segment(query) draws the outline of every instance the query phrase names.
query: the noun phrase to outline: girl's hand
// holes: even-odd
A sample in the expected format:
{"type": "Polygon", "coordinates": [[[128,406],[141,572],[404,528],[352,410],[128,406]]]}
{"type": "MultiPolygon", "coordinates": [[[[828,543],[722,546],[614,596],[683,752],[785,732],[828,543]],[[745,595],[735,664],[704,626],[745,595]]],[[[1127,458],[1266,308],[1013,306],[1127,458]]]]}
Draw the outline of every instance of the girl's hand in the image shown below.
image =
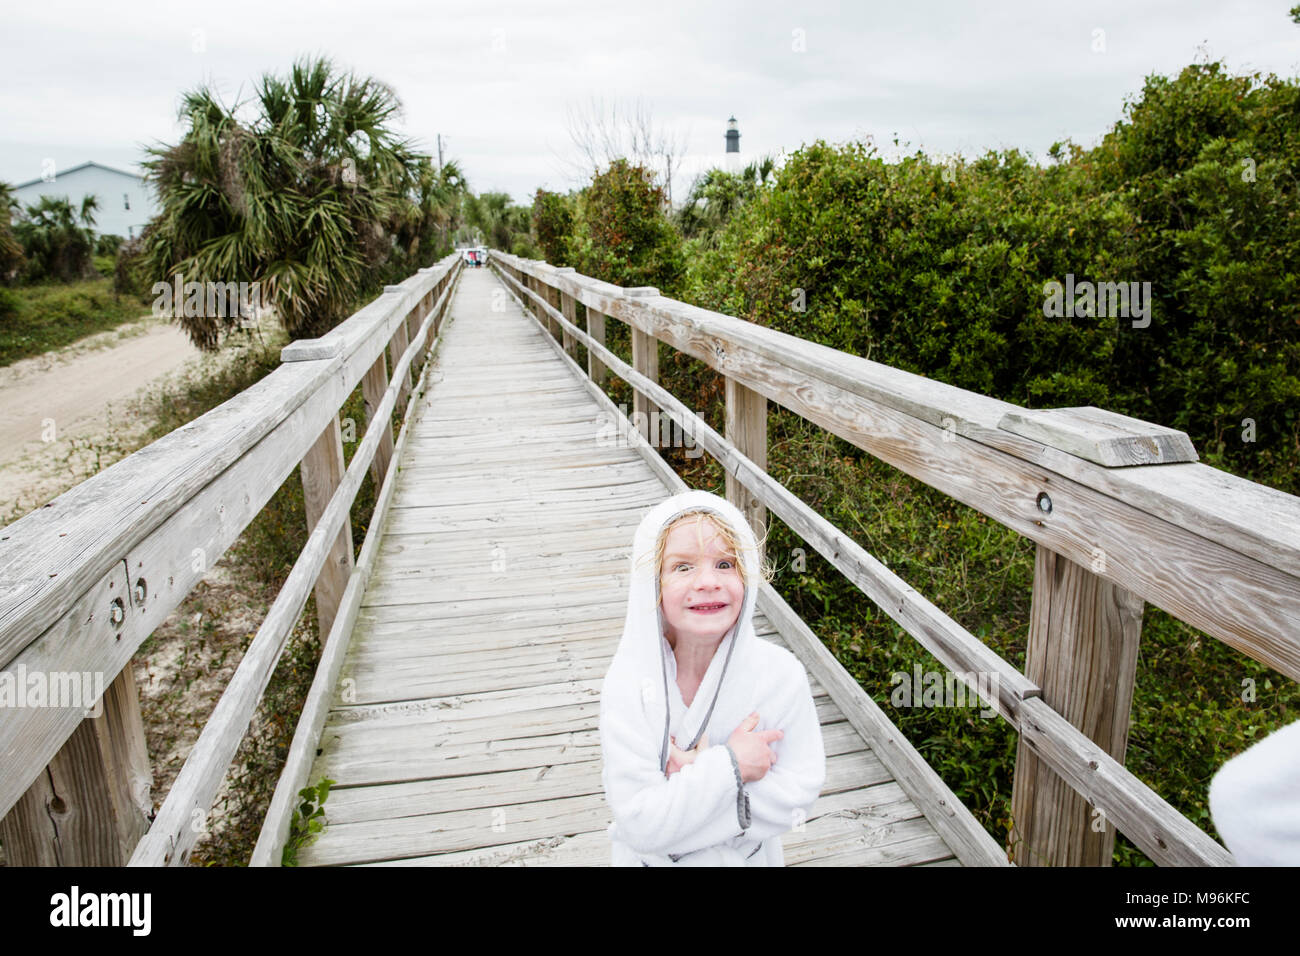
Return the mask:
{"type": "Polygon", "coordinates": [[[775,752],[770,748],[770,744],[783,738],[783,731],[776,729],[755,732],[754,729],[759,721],[759,715],[756,711],[740,723],[731,736],[728,742],[736,756],[743,782],[751,782],[763,778],[776,760],[775,752]]]}
{"type": "Polygon", "coordinates": [[[665,773],[666,777],[670,777],[674,773],[678,772],[686,765],[695,761],[699,754],[709,747],[707,733],[701,737],[696,748],[689,751],[683,751],[675,744],[675,737],[671,737],[670,750],[668,763],[665,773]]]}

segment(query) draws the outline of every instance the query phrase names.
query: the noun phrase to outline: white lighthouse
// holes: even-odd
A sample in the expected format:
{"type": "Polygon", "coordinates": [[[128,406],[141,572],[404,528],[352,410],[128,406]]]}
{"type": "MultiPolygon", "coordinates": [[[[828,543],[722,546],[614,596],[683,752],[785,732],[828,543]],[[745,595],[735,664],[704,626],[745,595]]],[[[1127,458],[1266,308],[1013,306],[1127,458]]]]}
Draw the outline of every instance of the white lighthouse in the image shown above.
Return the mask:
{"type": "Polygon", "coordinates": [[[733,115],[728,119],[726,133],[725,170],[730,173],[738,173],[742,167],[740,155],[739,142],[740,137],[737,120],[733,115]]]}

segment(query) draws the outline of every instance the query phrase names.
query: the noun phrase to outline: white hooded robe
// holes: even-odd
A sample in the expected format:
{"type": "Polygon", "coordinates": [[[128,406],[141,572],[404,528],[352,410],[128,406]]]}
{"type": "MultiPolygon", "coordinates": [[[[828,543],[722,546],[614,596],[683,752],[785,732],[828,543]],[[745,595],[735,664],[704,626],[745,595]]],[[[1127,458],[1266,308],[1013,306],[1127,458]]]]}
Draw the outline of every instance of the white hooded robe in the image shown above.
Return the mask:
{"type": "Polygon", "coordinates": [[[789,651],[756,637],[752,622],[760,573],[753,530],[738,509],[721,497],[699,490],[678,494],[655,506],[643,518],[634,537],[627,613],[623,635],[602,687],[600,718],[604,792],[614,818],[610,829],[612,865],[785,865],[780,835],[803,825],[825,782],[825,753],[820,727],[805,669],[789,651]],[[660,593],[660,569],[651,558],[660,530],[684,512],[709,509],[738,534],[747,581],[739,617],[717,648],[690,707],[686,707],[676,681],[676,657],[665,636],[660,593]],[[754,730],[781,729],[785,737],[769,744],[778,759],[761,780],[744,782],[727,740],[742,721],[755,710],[761,717],[754,730]],[[682,750],[692,750],[705,733],[711,745],[679,772],[665,778],[671,735],[682,750]]]}
{"type": "Polygon", "coordinates": [[[1211,780],[1208,798],[1214,824],[1237,863],[1243,866],[1300,866],[1300,720],[1274,731],[1225,763],[1211,780]]]}

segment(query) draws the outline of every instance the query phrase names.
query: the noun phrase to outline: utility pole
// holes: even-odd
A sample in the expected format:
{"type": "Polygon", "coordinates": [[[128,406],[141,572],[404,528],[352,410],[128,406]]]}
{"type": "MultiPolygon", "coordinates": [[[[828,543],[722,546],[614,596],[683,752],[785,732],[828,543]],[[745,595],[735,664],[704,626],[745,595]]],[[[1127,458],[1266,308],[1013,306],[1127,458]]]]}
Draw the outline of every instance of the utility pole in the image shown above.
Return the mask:
{"type": "Polygon", "coordinates": [[[443,159],[441,138],[441,134],[437,134],[437,142],[439,166],[439,174],[441,175],[443,164],[443,159]]]}

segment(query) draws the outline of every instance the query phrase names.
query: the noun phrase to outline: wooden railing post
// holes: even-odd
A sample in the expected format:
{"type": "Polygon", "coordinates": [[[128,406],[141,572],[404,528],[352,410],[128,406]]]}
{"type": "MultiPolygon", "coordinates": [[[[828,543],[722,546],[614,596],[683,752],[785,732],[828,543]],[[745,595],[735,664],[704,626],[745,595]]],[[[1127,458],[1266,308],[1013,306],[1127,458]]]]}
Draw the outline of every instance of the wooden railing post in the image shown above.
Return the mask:
{"type": "MultiPolygon", "coordinates": [[[[633,369],[658,385],[658,340],[652,335],[642,331],[635,326],[629,326],[632,350],[633,369]]],[[[634,421],[641,436],[654,447],[659,447],[659,429],[654,426],[659,410],[646,394],[634,389],[633,402],[634,421]]],[[[657,295],[659,291],[653,287],[636,287],[623,290],[624,294],[635,298],[657,295]]]]}
{"type": "MultiPolygon", "coordinates": [[[[605,315],[588,305],[585,309],[586,319],[586,331],[591,338],[602,347],[606,345],[605,334],[605,315]]],[[[603,386],[607,377],[607,369],[592,350],[588,350],[588,373],[590,378],[595,384],[603,386]]]]}
{"type": "MultiPolygon", "coordinates": [[[[526,286],[532,293],[537,294],[539,290],[538,279],[530,274],[525,275],[526,286]]],[[[540,307],[530,296],[525,298],[525,305],[534,316],[540,315],[540,307]]]]}
{"type": "MultiPolygon", "coordinates": [[[[1030,622],[1024,674],[1041,688],[1041,699],[1123,766],[1126,749],[1144,601],[1123,586],[1105,577],[1107,556],[1103,549],[1094,548],[1088,569],[1039,543],[1037,547],[1030,622]]],[[[1018,744],[1012,799],[1013,828],[1007,849],[1018,865],[1110,866],[1116,832],[1114,825],[1038,757],[1023,735],[1018,744]]],[[[1186,435],[1103,410],[1084,408],[1016,412],[1005,416],[999,426],[1101,466],[1112,467],[1145,462],[1175,463],[1196,460],[1196,453],[1186,435]]],[[[1036,513],[1048,524],[1055,506],[1046,488],[1036,496],[1036,513]]]]}
{"type": "MultiPolygon", "coordinates": [[[[402,322],[397,325],[389,345],[389,367],[395,368],[409,345],[409,341],[406,323],[402,322]]],[[[397,398],[396,407],[400,409],[405,409],[412,384],[411,372],[409,365],[402,379],[397,398]]]]}
{"type": "Polygon", "coordinates": [[[388,377],[385,352],[381,350],[375,362],[362,379],[363,398],[367,420],[367,428],[376,426],[383,429],[378,447],[370,465],[370,471],[374,488],[378,489],[382,487],[394,450],[394,443],[391,422],[374,423],[374,414],[382,400],[388,385],[388,377]]]}
{"type": "MultiPolygon", "coordinates": [[[[409,334],[413,336],[417,335],[424,319],[432,308],[432,290],[422,297],[417,303],[411,314],[411,318],[408,324],[409,334]]],[[[427,353],[430,339],[420,344],[411,366],[414,371],[416,381],[423,364],[423,360],[427,353]]]]}
{"type": "MultiPolygon", "coordinates": [[[[418,305],[408,313],[404,322],[408,343],[413,342],[418,335],[422,314],[418,305]]],[[[422,349],[417,349],[408,370],[413,384],[418,379],[422,349]]]]}
{"type": "MultiPolygon", "coordinates": [[[[411,325],[408,320],[400,321],[394,330],[393,338],[389,339],[389,368],[396,368],[411,343],[411,325]]],[[[413,362],[407,369],[406,375],[402,376],[402,382],[398,394],[398,408],[406,408],[407,397],[411,392],[411,369],[416,366],[413,362]]],[[[402,286],[388,285],[382,287],[386,294],[394,291],[402,291],[402,286]]]]}
{"type": "MultiPolygon", "coordinates": [[[[566,320],[576,325],[576,304],[574,298],[567,293],[557,290],[560,303],[560,309],[566,320]]],[[[562,343],[564,351],[569,357],[574,358],[576,340],[567,330],[563,330],[562,343]]],[[[557,273],[573,273],[577,270],[572,267],[562,267],[557,269],[557,273]]]]}
{"type": "MultiPolygon", "coordinates": [[[[435,287],[430,293],[430,308],[436,307],[449,280],[446,276],[435,287]]],[[[437,337],[440,331],[440,325],[445,315],[445,311],[435,316],[431,331],[431,340],[437,337]]]]}
{"type": "MultiPolygon", "coordinates": [[[[1138,596],[1039,544],[1037,548],[1025,675],[1041,687],[1041,699],[1120,763],[1124,763],[1144,603],[1138,596]]],[[[1013,830],[1008,848],[1015,863],[1022,866],[1110,866],[1116,834],[1114,826],[1036,755],[1022,737],[1018,745],[1012,797],[1013,830]]]]}
{"type": "MultiPolygon", "coordinates": [[[[727,377],[725,381],[726,411],[725,416],[725,438],[765,472],[767,467],[767,397],[727,377]]],[[[726,498],[747,516],[757,539],[761,542],[765,533],[768,509],[728,471],[726,475],[726,498]]],[[[764,548],[760,543],[759,557],[762,561],[764,548]]]]}
{"type": "Polygon", "coordinates": [[[151,773],[132,667],[130,661],[103,693],[101,714],[84,718],[46,768],[0,823],[0,835],[8,866],[124,866],[149,826],[151,773]]]}
{"type": "MultiPolygon", "coordinates": [[[[556,310],[561,309],[560,293],[558,289],[548,284],[544,284],[545,296],[547,302],[556,310]]],[[[546,317],[546,326],[552,338],[559,342],[561,338],[561,330],[558,322],[547,312],[546,317]]]]}
{"type": "MultiPolygon", "coordinates": [[[[335,414],[302,461],[301,469],[308,534],[316,527],[345,471],[341,433],[337,416],[335,414]]],[[[344,520],[342,528],[318,577],[314,588],[320,637],[323,643],[328,636],[354,566],[354,555],[350,522],[344,520]]]]}

